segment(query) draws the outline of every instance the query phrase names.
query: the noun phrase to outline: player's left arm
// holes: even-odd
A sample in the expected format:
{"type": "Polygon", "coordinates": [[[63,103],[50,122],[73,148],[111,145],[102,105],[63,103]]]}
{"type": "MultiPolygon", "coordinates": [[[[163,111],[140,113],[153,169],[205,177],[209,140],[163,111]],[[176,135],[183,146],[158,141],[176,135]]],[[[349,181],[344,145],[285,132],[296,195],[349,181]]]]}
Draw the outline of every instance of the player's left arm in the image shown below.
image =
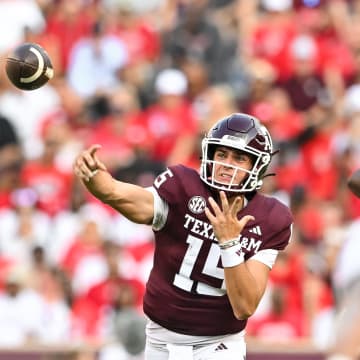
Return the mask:
{"type": "Polygon", "coordinates": [[[265,291],[267,285],[270,269],[268,266],[259,261],[250,259],[234,267],[225,267],[224,270],[227,292],[235,317],[239,319],[245,319],[251,316],[255,311],[265,291]]]}
{"type": "MultiPolygon", "coordinates": [[[[239,319],[245,319],[252,315],[255,311],[264,293],[268,280],[270,267],[257,260],[244,260],[244,255],[241,251],[241,245],[237,244],[221,250],[221,256],[224,269],[224,273],[227,292],[235,317],[239,319]]],[[[236,198],[230,206],[224,192],[220,192],[221,208],[211,197],[209,200],[212,210],[206,208],[205,212],[213,227],[214,233],[219,243],[220,248],[233,239],[237,239],[248,221],[254,220],[254,217],[247,215],[239,220],[237,215],[241,208],[242,202],[240,197],[236,198]]]]}

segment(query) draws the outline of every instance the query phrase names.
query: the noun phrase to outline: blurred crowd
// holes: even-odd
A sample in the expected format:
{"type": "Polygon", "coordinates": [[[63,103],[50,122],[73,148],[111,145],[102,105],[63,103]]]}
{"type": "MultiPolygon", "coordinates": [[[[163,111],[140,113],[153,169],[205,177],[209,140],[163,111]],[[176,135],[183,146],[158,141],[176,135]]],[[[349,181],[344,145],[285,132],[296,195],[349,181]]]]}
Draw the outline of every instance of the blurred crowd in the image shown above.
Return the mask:
{"type": "Polygon", "coordinates": [[[246,112],[257,116],[270,130],[278,153],[274,156],[271,171],[275,175],[266,178],[262,191],[276,196],[291,207],[295,220],[292,241],[287,251],[281,254],[270,276],[270,285],[258,310],[248,324],[248,338],[270,343],[306,340],[322,351],[331,349],[334,336],[347,323],[339,315],[352,287],[359,283],[360,271],[358,234],[360,230],[360,201],[347,189],[346,180],[360,165],[360,0],[0,0],[0,17],[0,51],[2,58],[15,46],[24,42],[34,42],[44,46],[52,60],[56,76],[45,86],[35,91],[20,91],[8,82],[2,65],[0,84],[0,346],[17,346],[30,343],[49,344],[75,343],[108,344],[99,356],[101,360],[140,358],[144,344],[141,302],[147,277],[152,264],[153,236],[150,228],[133,224],[93,198],[72,174],[72,162],[80,150],[95,142],[102,145],[99,156],[116,178],[149,187],[156,175],[171,164],[183,163],[195,168],[199,167],[200,143],[205,132],[215,121],[232,112],[246,112]]]}

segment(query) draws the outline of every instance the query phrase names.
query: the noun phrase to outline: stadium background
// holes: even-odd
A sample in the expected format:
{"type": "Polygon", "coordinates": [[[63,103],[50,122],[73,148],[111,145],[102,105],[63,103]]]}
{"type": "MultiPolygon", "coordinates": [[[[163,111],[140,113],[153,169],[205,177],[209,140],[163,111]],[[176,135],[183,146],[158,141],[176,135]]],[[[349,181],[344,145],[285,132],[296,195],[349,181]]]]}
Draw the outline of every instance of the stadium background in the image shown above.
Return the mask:
{"type": "Polygon", "coordinates": [[[319,359],[329,351],[338,321],[338,305],[349,284],[360,276],[356,246],[348,249],[359,231],[360,201],[346,188],[346,179],[360,164],[360,1],[340,0],[150,0],[0,0],[0,52],[3,58],[11,48],[26,41],[39,43],[47,50],[53,62],[56,77],[42,88],[31,92],[20,92],[9,83],[1,66],[0,95],[0,359],[50,359],[103,360],[142,359],[144,319],[141,310],[141,298],[151,263],[153,240],[150,228],[132,224],[91,197],[72,175],[71,167],[75,154],[91,143],[103,144],[99,154],[115,177],[147,186],[166,165],[182,162],[196,168],[199,163],[199,145],[204,132],[214,121],[231,112],[244,111],[259,117],[268,127],[280,152],[275,156],[271,171],[277,175],[266,178],[263,190],[290,205],[295,217],[292,241],[271,272],[269,289],[248,326],[249,359],[319,359]]]}

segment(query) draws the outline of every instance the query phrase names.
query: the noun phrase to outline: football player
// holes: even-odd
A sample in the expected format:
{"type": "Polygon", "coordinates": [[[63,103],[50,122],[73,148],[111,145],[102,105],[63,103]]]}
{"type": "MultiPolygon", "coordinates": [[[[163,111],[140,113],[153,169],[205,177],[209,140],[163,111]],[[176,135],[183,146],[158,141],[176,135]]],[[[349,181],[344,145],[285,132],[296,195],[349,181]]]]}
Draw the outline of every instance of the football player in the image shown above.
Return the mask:
{"type": "MultiPolygon", "coordinates": [[[[337,266],[335,270],[335,277],[341,278],[341,283],[342,289],[335,289],[341,294],[337,296],[337,315],[334,328],[334,333],[331,346],[327,360],[349,360],[358,359],[360,355],[360,309],[359,305],[360,291],[360,270],[359,266],[354,265],[350,254],[357,254],[359,248],[358,235],[359,223],[355,220],[347,231],[348,235],[344,241],[337,262],[337,266]]],[[[360,169],[355,169],[346,182],[349,189],[356,197],[360,198],[360,169]]]]}
{"type": "Polygon", "coordinates": [[[264,293],[270,271],[279,252],[287,246],[291,235],[292,217],[289,209],[277,199],[258,193],[273,155],[272,140],[266,128],[254,117],[246,114],[236,113],[218,121],[209,131],[202,141],[202,158],[200,171],[180,165],[171,166],[157,177],[152,187],[146,188],[116,180],[109,174],[97,155],[100,145],[93,145],[79,155],[74,164],[74,171],[92,194],[134,222],[151,225],[155,235],[155,249],[153,266],[147,284],[143,308],[149,320],[146,328],[147,342],[145,353],[147,359],[163,360],[188,359],[202,360],[211,359],[225,360],[245,358],[246,350],[244,335],[247,320],[255,311],[264,293]]]}

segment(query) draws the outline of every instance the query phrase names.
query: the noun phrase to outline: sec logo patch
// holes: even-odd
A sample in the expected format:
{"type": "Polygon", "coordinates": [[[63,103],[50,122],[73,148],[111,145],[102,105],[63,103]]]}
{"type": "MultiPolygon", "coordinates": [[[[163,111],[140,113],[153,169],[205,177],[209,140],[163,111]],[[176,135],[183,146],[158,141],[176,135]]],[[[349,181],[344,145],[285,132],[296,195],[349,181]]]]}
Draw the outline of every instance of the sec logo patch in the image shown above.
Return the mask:
{"type": "Polygon", "coordinates": [[[195,214],[199,214],[204,212],[206,205],[206,200],[201,196],[194,196],[189,200],[188,205],[188,207],[191,212],[195,214]]]}

